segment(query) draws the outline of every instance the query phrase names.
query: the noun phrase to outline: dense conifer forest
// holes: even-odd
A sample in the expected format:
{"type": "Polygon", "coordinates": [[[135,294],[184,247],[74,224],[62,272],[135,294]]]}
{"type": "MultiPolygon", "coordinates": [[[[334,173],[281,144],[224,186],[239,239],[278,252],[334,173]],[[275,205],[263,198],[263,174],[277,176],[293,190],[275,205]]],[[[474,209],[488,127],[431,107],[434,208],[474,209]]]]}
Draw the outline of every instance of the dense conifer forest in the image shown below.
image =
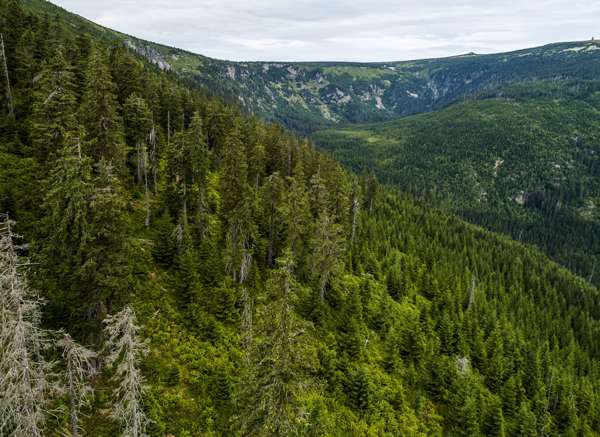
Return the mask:
{"type": "Polygon", "coordinates": [[[517,240],[536,245],[555,260],[596,285],[600,284],[600,151],[600,81],[555,80],[518,83],[505,87],[501,91],[484,93],[477,99],[458,103],[442,110],[378,124],[352,126],[318,132],[313,137],[319,146],[329,151],[342,163],[358,171],[364,168],[371,168],[383,182],[398,186],[429,204],[458,214],[467,220],[497,232],[503,232],[517,240]]]}
{"type": "Polygon", "coordinates": [[[600,436],[600,302],[597,288],[547,258],[541,252],[420,203],[407,194],[381,185],[373,173],[351,174],[304,139],[248,115],[197,87],[157,68],[121,43],[78,31],[60,16],[22,5],[18,0],[0,0],[2,106],[0,123],[0,435],[20,437],[69,435],[112,436],[600,436]]]}

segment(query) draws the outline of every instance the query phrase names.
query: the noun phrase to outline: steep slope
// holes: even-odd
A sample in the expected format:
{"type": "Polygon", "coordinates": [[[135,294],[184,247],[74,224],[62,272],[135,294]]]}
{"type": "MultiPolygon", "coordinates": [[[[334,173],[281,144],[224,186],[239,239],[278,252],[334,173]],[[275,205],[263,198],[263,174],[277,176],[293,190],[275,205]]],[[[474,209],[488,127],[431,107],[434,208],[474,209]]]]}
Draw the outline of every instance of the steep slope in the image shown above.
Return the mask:
{"type": "Polygon", "coordinates": [[[307,133],[324,127],[350,123],[376,122],[433,110],[484,91],[494,90],[508,83],[549,79],[594,79],[600,75],[600,43],[596,41],[566,42],[507,53],[485,55],[469,54],[447,58],[383,63],[343,63],[233,62],[214,59],[145,41],[103,28],[38,0],[25,0],[25,3],[59,14],[72,26],[110,40],[121,40],[162,69],[172,71],[189,80],[201,85],[263,119],[276,121],[300,133],[307,133]]]}
{"type": "MultiPolygon", "coordinates": [[[[397,185],[436,205],[457,213],[469,220],[494,230],[508,233],[517,239],[538,245],[552,257],[585,277],[598,283],[600,275],[595,275],[595,269],[600,263],[600,93],[599,82],[589,82],[587,88],[580,83],[572,84],[578,90],[579,98],[550,99],[528,97],[536,92],[531,89],[505,90],[504,94],[514,98],[492,99],[460,103],[437,112],[415,116],[392,122],[319,132],[313,136],[320,146],[330,151],[342,162],[358,171],[364,167],[372,168],[383,181],[397,185]],[[519,97],[521,92],[527,93],[525,98],[519,97]]],[[[556,88],[566,90],[570,86],[564,83],[556,88]]],[[[553,94],[551,86],[547,84],[546,93],[553,94]]]]}
{"type": "MultiPolygon", "coordinates": [[[[600,291],[549,260],[542,253],[425,206],[368,178],[359,180],[306,142],[279,128],[248,117],[147,64],[121,44],[83,34],[69,23],[22,10],[19,2],[0,0],[0,23],[10,23],[4,35],[10,84],[2,78],[1,87],[12,91],[14,112],[5,100],[0,109],[0,209],[19,221],[19,254],[33,259],[18,266],[45,298],[43,328],[62,328],[93,349],[102,350],[102,319],[128,305],[135,308],[149,352],[140,365],[145,384],[140,410],[151,419],[147,432],[150,436],[283,435],[322,436],[407,436],[600,435],[600,291]]],[[[85,434],[99,437],[120,435],[124,428],[112,415],[119,378],[108,365],[90,383],[97,393],[79,417],[85,434]]],[[[61,390],[48,390],[43,435],[68,434],[70,394],[61,390]]],[[[50,336],[47,350],[28,351],[34,359],[43,354],[56,361],[55,372],[65,376],[64,359],[50,336]]],[[[15,425],[7,417],[12,396],[0,397],[0,421],[9,436],[15,425]]],[[[4,315],[8,282],[0,275],[0,314],[4,315]]]]}

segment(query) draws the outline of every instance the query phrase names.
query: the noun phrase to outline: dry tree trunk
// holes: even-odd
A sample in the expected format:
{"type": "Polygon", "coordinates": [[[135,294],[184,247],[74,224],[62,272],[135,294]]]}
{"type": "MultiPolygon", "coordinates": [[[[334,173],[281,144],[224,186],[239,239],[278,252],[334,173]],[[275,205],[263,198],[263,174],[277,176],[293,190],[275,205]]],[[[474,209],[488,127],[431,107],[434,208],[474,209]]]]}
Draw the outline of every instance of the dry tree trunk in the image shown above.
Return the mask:
{"type": "Polygon", "coordinates": [[[253,323],[253,304],[252,300],[249,295],[247,287],[243,286],[241,292],[241,298],[243,307],[241,317],[242,339],[244,348],[247,353],[246,356],[249,357],[248,353],[250,349],[252,343],[253,323]]]}
{"type": "Polygon", "coordinates": [[[183,200],[182,204],[183,214],[183,222],[186,228],[187,228],[188,224],[188,220],[187,201],[187,184],[185,176],[183,178],[183,200]]]}
{"type": "Polygon", "coordinates": [[[248,292],[248,288],[244,284],[248,277],[252,260],[252,256],[249,250],[249,242],[247,238],[245,238],[242,247],[243,245],[240,267],[239,283],[242,285],[241,296],[243,304],[242,317],[242,332],[244,344],[248,351],[252,343],[253,321],[253,302],[248,292]]]}
{"type": "Polygon", "coordinates": [[[6,93],[7,101],[9,109],[9,113],[11,116],[14,115],[14,108],[12,94],[8,69],[6,57],[4,41],[3,34],[0,34],[0,49],[2,56],[3,62],[3,66],[5,74],[6,86],[7,86],[6,93]]]}
{"type": "Polygon", "coordinates": [[[360,209],[360,202],[357,196],[355,196],[353,200],[352,211],[352,224],[351,239],[351,243],[353,243],[355,238],[357,226],[357,221],[360,209]]]}
{"type": "Polygon", "coordinates": [[[467,310],[471,309],[471,308],[475,303],[475,297],[476,281],[476,277],[473,273],[471,280],[471,284],[469,290],[469,296],[467,310]]]}
{"type": "Polygon", "coordinates": [[[149,143],[151,146],[150,159],[152,167],[153,188],[155,196],[157,193],[157,166],[158,168],[156,149],[157,142],[156,131],[153,124],[149,137],[149,143]]]}
{"type": "Polygon", "coordinates": [[[145,194],[145,204],[146,210],[145,225],[147,229],[150,225],[151,212],[150,209],[150,195],[148,183],[148,173],[147,169],[148,165],[148,156],[147,147],[144,145],[142,149],[142,154],[143,178],[145,194]]]}

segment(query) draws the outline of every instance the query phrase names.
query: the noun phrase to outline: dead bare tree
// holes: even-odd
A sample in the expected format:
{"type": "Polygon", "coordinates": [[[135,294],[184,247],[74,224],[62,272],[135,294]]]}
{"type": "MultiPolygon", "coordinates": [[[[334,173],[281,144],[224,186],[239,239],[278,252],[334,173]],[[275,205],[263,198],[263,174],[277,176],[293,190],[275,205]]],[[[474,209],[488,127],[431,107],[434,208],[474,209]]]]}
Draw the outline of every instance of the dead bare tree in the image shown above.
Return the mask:
{"type": "Polygon", "coordinates": [[[360,202],[359,197],[355,195],[353,199],[352,208],[352,225],[351,238],[351,242],[354,242],[355,237],[356,233],[358,217],[360,210],[360,202]]]}
{"type": "Polygon", "coordinates": [[[107,317],[105,324],[106,346],[108,350],[107,364],[116,366],[113,380],[118,384],[114,391],[115,403],[113,413],[114,418],[121,424],[123,437],[140,437],[145,436],[145,430],[148,420],[142,408],[141,403],[143,392],[143,378],[139,367],[141,359],[148,351],[146,344],[139,339],[139,329],[133,310],[128,306],[117,314],[107,317]]]}
{"type": "MultiPolygon", "coordinates": [[[[148,228],[150,224],[150,196],[148,178],[148,150],[146,144],[142,143],[137,143],[137,179],[139,183],[143,182],[144,187],[146,215],[145,220],[145,226],[148,228]]],[[[150,141],[152,136],[152,131],[149,137],[150,141]]]]}
{"type": "Polygon", "coordinates": [[[78,411],[90,397],[92,390],[89,381],[96,373],[95,361],[97,356],[96,353],[75,342],[68,334],[64,333],[62,338],[58,341],[58,345],[63,351],[62,355],[65,363],[67,380],[67,387],[69,398],[69,403],[71,430],[71,437],[79,437],[78,411]]]}
{"type": "Polygon", "coordinates": [[[5,213],[0,218],[0,435],[8,435],[16,437],[36,437],[41,436],[45,416],[44,409],[47,401],[48,379],[51,373],[51,364],[44,359],[42,352],[46,344],[46,334],[40,327],[40,309],[41,301],[35,292],[29,288],[27,282],[19,268],[27,263],[20,263],[14,242],[15,235],[12,230],[13,223],[5,213]]]}
{"type": "Polygon", "coordinates": [[[11,88],[7,62],[6,58],[5,47],[4,43],[3,34],[0,34],[0,52],[2,56],[3,62],[3,67],[5,75],[6,85],[6,95],[9,112],[10,116],[14,115],[14,108],[11,88]]]}
{"type": "Polygon", "coordinates": [[[476,281],[476,277],[474,273],[471,278],[471,284],[469,289],[469,293],[467,310],[471,309],[471,308],[475,303],[475,299],[476,281]]]}
{"type": "Polygon", "coordinates": [[[150,156],[150,160],[152,167],[153,189],[155,196],[157,193],[157,171],[158,165],[157,161],[158,161],[156,148],[157,144],[157,135],[155,127],[153,125],[149,135],[149,143],[151,147],[150,156]]]}

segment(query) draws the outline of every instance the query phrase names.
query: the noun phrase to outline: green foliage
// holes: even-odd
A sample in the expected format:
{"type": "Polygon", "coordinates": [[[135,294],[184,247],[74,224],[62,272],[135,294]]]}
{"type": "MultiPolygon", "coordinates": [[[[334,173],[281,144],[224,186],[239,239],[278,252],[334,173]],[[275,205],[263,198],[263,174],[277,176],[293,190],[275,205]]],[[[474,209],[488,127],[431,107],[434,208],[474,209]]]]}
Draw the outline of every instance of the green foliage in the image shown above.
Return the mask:
{"type": "MultiPolygon", "coordinates": [[[[58,20],[40,18],[39,10],[57,10],[36,0],[27,0],[27,11],[12,2],[1,1],[0,18],[16,25],[7,27],[12,78],[21,70],[46,71],[57,53],[64,54],[57,71],[68,71],[74,90],[47,126],[61,133],[54,153],[33,146],[33,138],[46,148],[46,134],[32,135],[39,118],[37,87],[15,79],[15,100],[20,107],[13,118],[4,106],[0,115],[0,210],[9,210],[19,222],[25,243],[18,249],[33,259],[30,278],[44,296],[43,321],[47,327],[62,327],[87,343],[100,343],[100,321],[129,305],[134,306],[149,353],[139,364],[148,386],[140,407],[150,420],[150,435],[204,436],[257,435],[361,436],[600,435],[599,291],[534,249],[469,224],[379,184],[371,173],[360,179],[315,150],[313,145],[278,128],[241,115],[237,110],[160,71],[95,28],[63,12],[58,20]],[[34,42],[33,56],[14,57],[20,35],[34,42]],[[51,26],[59,26],[51,41],[43,41],[51,26]],[[44,199],[41,209],[29,201],[37,196],[44,199]]],[[[107,375],[92,381],[97,395],[82,417],[82,426],[90,436],[115,436],[119,430],[108,414],[115,383],[107,375]]],[[[595,122],[585,107],[573,103],[571,115],[595,122]]],[[[49,435],[60,433],[59,419],[47,424],[49,435]]],[[[546,115],[560,104],[547,102],[546,115]]]]}
{"type": "MultiPolygon", "coordinates": [[[[561,100],[520,98],[516,101],[504,98],[456,104],[443,110],[386,123],[318,132],[313,136],[319,145],[330,151],[344,164],[358,171],[365,167],[373,170],[381,181],[398,186],[430,204],[457,213],[467,220],[492,230],[507,233],[517,240],[537,245],[554,259],[597,285],[600,279],[595,266],[600,264],[597,254],[600,249],[600,222],[598,214],[598,199],[600,195],[599,163],[596,149],[600,141],[600,107],[585,100],[566,98],[561,100]]],[[[503,93],[518,95],[509,88],[503,93]]]]}
{"type": "MultiPolygon", "coordinates": [[[[32,122],[30,140],[34,155],[42,164],[61,150],[64,144],[65,136],[76,129],[77,123],[75,114],[76,104],[74,89],[74,79],[72,68],[66,61],[63,51],[60,47],[52,58],[39,74],[36,85],[36,89],[33,95],[32,122]]],[[[27,69],[32,68],[28,64],[27,69]]]]}
{"type": "Polygon", "coordinates": [[[115,96],[115,87],[102,49],[93,47],[87,64],[84,89],[80,111],[80,118],[85,128],[89,145],[89,153],[96,161],[102,158],[112,162],[120,170],[124,164],[125,156],[121,118],[117,113],[117,104],[115,96]]]}

